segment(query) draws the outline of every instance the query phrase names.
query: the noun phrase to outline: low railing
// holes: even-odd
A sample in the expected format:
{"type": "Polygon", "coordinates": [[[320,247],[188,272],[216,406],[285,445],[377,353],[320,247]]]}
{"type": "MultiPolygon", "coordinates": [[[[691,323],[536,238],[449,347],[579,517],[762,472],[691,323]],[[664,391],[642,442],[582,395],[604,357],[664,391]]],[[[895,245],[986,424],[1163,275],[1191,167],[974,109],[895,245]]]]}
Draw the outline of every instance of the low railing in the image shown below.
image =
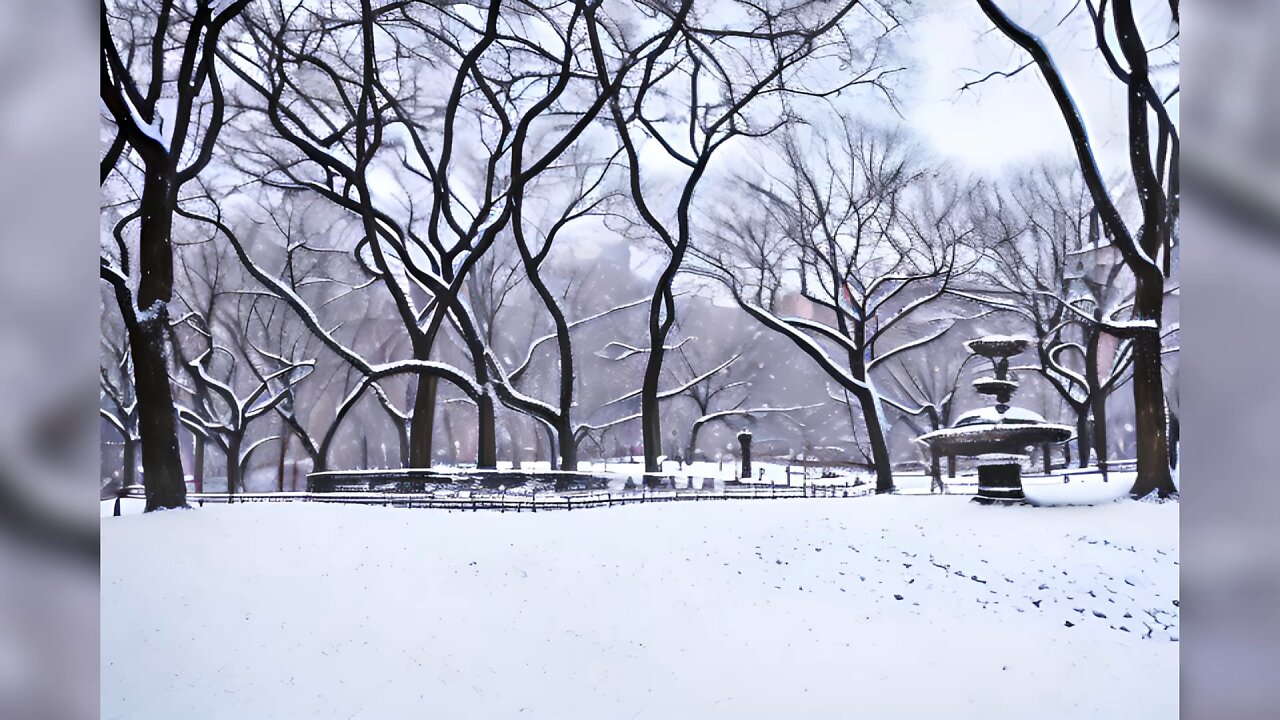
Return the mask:
{"type": "MultiPolygon", "coordinates": [[[[634,491],[565,493],[548,492],[528,494],[464,493],[445,495],[369,491],[349,492],[335,492],[224,493],[188,493],[189,504],[244,502],[319,502],[467,511],[494,510],[501,512],[529,512],[583,509],[621,505],[667,502],[820,498],[848,498],[866,496],[874,491],[873,485],[863,485],[790,487],[784,486],[733,486],[718,490],[638,490],[634,491]]],[[[141,493],[132,490],[126,497],[142,497],[141,493]]]]}

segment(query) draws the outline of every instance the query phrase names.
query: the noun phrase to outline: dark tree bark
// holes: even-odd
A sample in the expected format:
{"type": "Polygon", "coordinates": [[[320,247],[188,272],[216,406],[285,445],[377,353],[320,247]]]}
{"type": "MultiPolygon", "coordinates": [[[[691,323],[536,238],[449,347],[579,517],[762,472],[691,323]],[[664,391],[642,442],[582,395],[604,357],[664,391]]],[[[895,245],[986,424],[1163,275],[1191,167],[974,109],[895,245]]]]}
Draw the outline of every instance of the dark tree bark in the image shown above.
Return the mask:
{"type": "Polygon", "coordinates": [[[202,493],[204,489],[205,460],[204,462],[206,439],[198,433],[194,433],[193,470],[193,488],[196,493],[202,493]]]}
{"type": "Polygon", "coordinates": [[[497,461],[497,441],[495,405],[492,395],[484,394],[477,399],[478,426],[477,447],[477,467],[482,468],[495,468],[497,461]]]}
{"type": "Polygon", "coordinates": [[[1076,426],[1078,453],[1078,467],[1082,469],[1087,468],[1089,460],[1091,445],[1090,438],[1091,434],[1089,421],[1089,417],[1087,413],[1077,413],[1076,417],[1077,419],[1076,426]]]}
{"type": "Polygon", "coordinates": [[[434,431],[438,384],[438,379],[433,377],[422,377],[418,381],[409,433],[409,453],[408,457],[409,467],[420,468],[430,467],[432,463],[432,440],[434,431]]]}
{"type": "Polygon", "coordinates": [[[284,492],[285,486],[285,473],[286,461],[288,454],[288,447],[291,436],[282,420],[280,435],[281,436],[277,462],[277,492],[284,492]]]}
{"type": "Polygon", "coordinates": [[[169,316],[163,305],[157,305],[156,319],[139,321],[139,330],[131,333],[130,341],[134,372],[134,384],[138,408],[138,426],[142,449],[143,478],[146,489],[146,511],[182,507],[186,505],[186,489],[178,438],[178,422],[164,349],[166,345],[164,326],[169,316]]]}
{"type": "MultiPolygon", "coordinates": [[[[549,466],[552,471],[560,470],[559,459],[559,454],[557,450],[557,432],[550,426],[545,424],[539,423],[543,430],[546,438],[547,456],[549,462],[549,466]]],[[[539,454],[541,454],[542,443],[538,443],[539,454]]]]}
{"type": "Polygon", "coordinates": [[[123,439],[122,477],[122,488],[126,488],[136,484],[136,476],[138,460],[137,456],[138,450],[138,442],[127,437],[123,439]]]}
{"type": "Polygon", "coordinates": [[[881,422],[883,409],[877,405],[876,398],[869,392],[860,392],[855,394],[858,399],[871,450],[873,466],[876,476],[876,493],[887,493],[895,490],[889,451],[883,426],[881,422]]]}
{"type": "MultiPolygon", "coordinates": [[[[781,80],[785,73],[804,62],[822,40],[858,5],[857,1],[838,3],[807,27],[802,25],[788,32],[804,42],[785,45],[777,44],[778,37],[766,31],[735,33],[735,39],[761,43],[755,50],[765,63],[750,74],[727,71],[732,50],[717,56],[717,45],[732,46],[730,38],[713,30],[694,31],[687,22],[694,5],[688,0],[659,9],[682,38],[664,37],[633,96],[611,104],[613,124],[627,158],[631,200],[643,224],[662,244],[669,256],[655,286],[649,307],[649,353],[641,391],[641,425],[646,473],[659,472],[663,441],[659,387],[667,348],[666,343],[676,319],[672,286],[689,250],[693,232],[691,210],[695,193],[717,149],[730,139],[746,134],[765,135],[785,123],[777,122],[770,129],[753,128],[745,113],[749,105],[768,89],[788,92],[781,80]],[[637,144],[633,138],[632,123],[639,123],[673,160],[689,171],[680,189],[673,218],[660,218],[646,196],[637,144]],[[686,136],[666,136],[647,118],[646,97],[663,96],[662,80],[672,76],[682,89],[690,83],[686,136]],[[697,87],[700,82],[717,85],[726,100],[721,107],[700,104],[697,87]],[[674,52],[667,70],[658,59],[670,49],[674,52]]],[[[762,27],[779,19],[757,6],[762,27]]],[[[593,50],[599,55],[599,39],[593,34],[593,50]]],[[[821,97],[823,92],[805,91],[821,97]]]]}
{"type": "Polygon", "coordinates": [[[228,498],[228,503],[233,502],[237,492],[242,489],[242,470],[240,462],[240,455],[242,447],[243,437],[238,435],[233,435],[227,439],[225,447],[226,463],[226,479],[228,498]]]}
{"type": "MultiPolygon", "coordinates": [[[[1155,492],[1160,498],[1177,494],[1170,471],[1162,366],[1162,345],[1159,332],[1154,330],[1149,332],[1139,332],[1133,340],[1133,375],[1138,476],[1130,493],[1136,497],[1143,497],[1155,492]]],[[[1135,298],[1135,316],[1155,320],[1156,328],[1160,327],[1164,293],[1163,276],[1156,271],[1137,274],[1137,292],[1135,298]]]]}

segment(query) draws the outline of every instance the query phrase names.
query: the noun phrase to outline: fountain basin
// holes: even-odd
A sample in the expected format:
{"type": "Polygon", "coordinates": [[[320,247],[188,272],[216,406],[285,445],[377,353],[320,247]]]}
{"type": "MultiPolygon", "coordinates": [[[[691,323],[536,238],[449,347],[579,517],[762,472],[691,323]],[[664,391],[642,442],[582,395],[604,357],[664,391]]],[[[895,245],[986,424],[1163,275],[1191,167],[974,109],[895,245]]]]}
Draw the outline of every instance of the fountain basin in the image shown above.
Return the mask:
{"type": "Polygon", "coordinates": [[[1019,388],[1019,382],[1012,380],[1004,380],[993,378],[981,378],[973,382],[974,389],[980,394],[992,396],[997,396],[1001,402],[1007,402],[1015,390],[1019,388]]]}
{"type": "Polygon", "coordinates": [[[940,483],[939,456],[946,455],[950,460],[948,473],[954,476],[954,457],[959,456],[978,457],[979,491],[974,500],[981,503],[1022,503],[1024,498],[1021,482],[1022,463],[1027,459],[1024,454],[1032,445],[1043,448],[1045,472],[1051,468],[1049,445],[1069,440],[1074,432],[1071,427],[1049,423],[1039,414],[1023,408],[1012,407],[1007,403],[1020,384],[1009,376],[1009,357],[1025,352],[1031,341],[1025,337],[990,335],[966,342],[966,347],[971,353],[990,359],[996,376],[980,378],[972,383],[979,393],[996,397],[995,407],[982,408],[962,414],[952,426],[921,435],[917,440],[929,448],[935,481],[940,483]]]}
{"type": "Polygon", "coordinates": [[[921,436],[916,440],[927,445],[939,455],[977,456],[992,453],[1007,453],[1014,450],[1024,450],[1029,446],[1064,442],[1075,433],[1071,427],[1046,423],[1004,423],[998,424],[978,422],[956,427],[940,429],[921,436]]]}
{"type": "Polygon", "coordinates": [[[966,347],[974,354],[993,359],[1015,356],[1024,352],[1030,343],[1029,339],[1022,337],[992,335],[965,342],[966,347]]]}

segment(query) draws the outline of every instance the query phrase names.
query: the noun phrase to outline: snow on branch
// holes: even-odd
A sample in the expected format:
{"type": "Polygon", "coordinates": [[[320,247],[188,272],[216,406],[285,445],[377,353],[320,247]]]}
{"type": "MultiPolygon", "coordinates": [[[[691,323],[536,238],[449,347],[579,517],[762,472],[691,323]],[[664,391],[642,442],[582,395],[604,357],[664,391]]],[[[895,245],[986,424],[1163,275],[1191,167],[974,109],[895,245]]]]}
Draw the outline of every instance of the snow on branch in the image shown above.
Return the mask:
{"type": "MultiPolygon", "coordinates": [[[[598,357],[609,360],[620,361],[634,356],[651,352],[651,348],[645,347],[639,347],[616,341],[611,341],[594,354],[598,357]],[[605,353],[612,347],[619,348],[620,352],[612,356],[605,353]]],[[[680,349],[685,344],[697,338],[695,337],[686,337],[673,345],[664,345],[663,350],[672,351],[680,349]]],[[[643,302],[648,302],[646,298],[643,302]]]]}
{"type": "Polygon", "coordinates": [[[856,392],[868,392],[870,388],[865,382],[856,378],[834,361],[820,345],[798,328],[771,313],[760,306],[749,302],[738,294],[737,299],[739,305],[754,318],[766,326],[786,336],[804,352],[819,364],[825,372],[847,389],[856,392]]]}
{"type": "Polygon", "coordinates": [[[474,397],[480,393],[480,389],[472,379],[453,366],[438,362],[417,360],[404,360],[374,365],[335,338],[330,330],[325,329],[314,312],[302,298],[288,285],[264,270],[252,259],[236,234],[222,221],[220,207],[214,216],[208,216],[180,207],[176,212],[190,219],[212,225],[225,236],[247,271],[273,294],[291,307],[311,332],[327,347],[362,374],[372,379],[409,372],[438,377],[452,383],[468,395],[474,397]]]}
{"type": "MultiPolygon", "coordinates": [[[[518,366],[510,371],[508,375],[509,381],[513,383],[518,382],[531,365],[536,350],[543,344],[554,340],[558,337],[556,333],[550,333],[539,337],[531,342],[524,359],[518,366]]],[[[566,327],[570,329],[583,325],[610,315],[648,302],[649,298],[643,298],[615,306],[601,312],[568,323],[566,327]]]]}
{"type": "MultiPolygon", "coordinates": [[[[690,379],[678,386],[665,390],[660,390],[657,394],[657,400],[664,400],[678,396],[686,392],[695,386],[729,367],[741,357],[742,353],[737,353],[726,361],[715,367],[690,379]]],[[[605,403],[602,407],[606,407],[638,396],[642,393],[642,389],[637,389],[605,403]]]]}
{"type": "Polygon", "coordinates": [[[785,407],[773,407],[767,406],[716,411],[702,416],[694,421],[692,427],[696,428],[715,421],[727,421],[727,418],[735,416],[744,416],[748,418],[759,415],[772,414],[784,414],[814,409],[822,407],[825,403],[814,403],[816,404],[789,406],[785,407]]]}

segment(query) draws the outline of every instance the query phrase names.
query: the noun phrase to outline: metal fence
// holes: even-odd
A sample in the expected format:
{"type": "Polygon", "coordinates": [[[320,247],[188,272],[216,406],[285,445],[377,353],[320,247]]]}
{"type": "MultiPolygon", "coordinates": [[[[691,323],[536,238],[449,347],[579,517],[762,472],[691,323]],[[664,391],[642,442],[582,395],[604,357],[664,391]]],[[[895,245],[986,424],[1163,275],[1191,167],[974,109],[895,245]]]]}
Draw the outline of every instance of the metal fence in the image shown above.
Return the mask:
{"type": "MultiPolygon", "coordinates": [[[[567,511],[621,505],[668,502],[821,498],[849,498],[865,496],[875,492],[872,484],[792,487],[778,486],[731,487],[717,490],[643,490],[613,492],[588,492],[574,493],[552,492],[525,494],[481,493],[438,495],[427,493],[400,493],[369,491],[312,493],[308,492],[259,493],[188,493],[188,502],[192,504],[262,502],[318,502],[469,511],[487,510],[505,512],[567,511]]],[[[126,497],[142,497],[141,493],[131,492],[126,497]]]]}

